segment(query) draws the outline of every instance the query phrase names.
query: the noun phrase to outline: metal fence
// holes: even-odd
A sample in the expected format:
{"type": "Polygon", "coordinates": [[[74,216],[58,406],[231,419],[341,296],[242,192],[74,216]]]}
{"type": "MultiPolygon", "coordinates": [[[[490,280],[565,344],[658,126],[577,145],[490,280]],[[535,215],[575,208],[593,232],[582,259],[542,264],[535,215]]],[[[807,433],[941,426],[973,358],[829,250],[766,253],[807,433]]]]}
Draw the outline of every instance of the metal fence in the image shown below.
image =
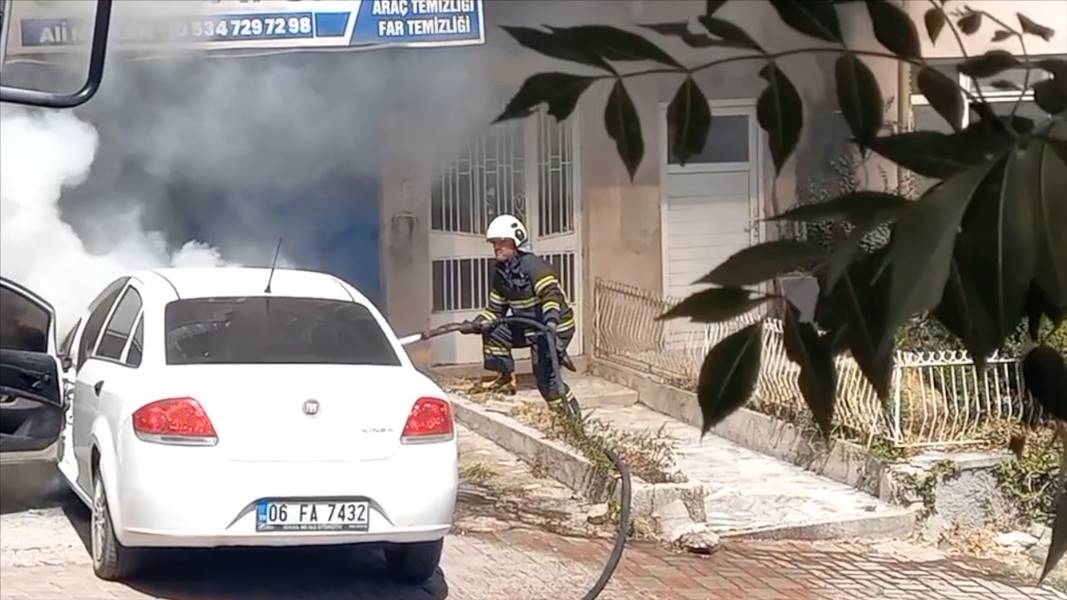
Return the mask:
{"type": "MultiPolygon", "coordinates": [[[[867,443],[880,438],[901,447],[970,444],[985,441],[1004,432],[1004,425],[1024,420],[1034,425],[1043,419],[1039,408],[1031,401],[1022,383],[1021,365],[1016,359],[993,357],[982,375],[965,353],[941,352],[898,352],[895,357],[889,401],[883,403],[850,355],[836,357],[838,375],[835,426],[837,436],[867,443]]],[[[726,336],[766,316],[755,311],[725,323],[703,325],[678,321],[659,321],[655,319],[680,301],[621,283],[597,279],[594,291],[595,312],[593,353],[596,358],[638,370],[662,382],[685,389],[695,389],[702,363],[709,349],[726,336]]],[[[763,331],[762,364],[755,394],[748,407],[796,423],[811,423],[797,380],[799,366],[787,359],[782,338],[781,321],[767,317],[763,331]]]]}

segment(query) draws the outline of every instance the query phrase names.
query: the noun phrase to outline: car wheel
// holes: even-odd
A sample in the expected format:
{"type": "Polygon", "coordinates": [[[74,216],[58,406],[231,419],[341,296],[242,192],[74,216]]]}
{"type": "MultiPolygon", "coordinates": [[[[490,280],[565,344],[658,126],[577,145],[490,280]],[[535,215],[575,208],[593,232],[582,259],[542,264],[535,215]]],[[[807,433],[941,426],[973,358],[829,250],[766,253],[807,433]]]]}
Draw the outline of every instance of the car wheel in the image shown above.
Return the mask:
{"type": "Polygon", "coordinates": [[[409,583],[421,583],[431,578],[435,573],[439,564],[443,549],[444,539],[431,542],[400,544],[385,548],[385,554],[388,568],[391,576],[395,579],[409,583]]]}
{"type": "Polygon", "coordinates": [[[115,535],[106,493],[100,474],[95,474],[93,482],[93,501],[91,519],[91,548],[94,573],[101,579],[112,581],[124,579],[133,574],[135,567],[135,558],[133,550],[125,547],[118,541],[115,535]]]}

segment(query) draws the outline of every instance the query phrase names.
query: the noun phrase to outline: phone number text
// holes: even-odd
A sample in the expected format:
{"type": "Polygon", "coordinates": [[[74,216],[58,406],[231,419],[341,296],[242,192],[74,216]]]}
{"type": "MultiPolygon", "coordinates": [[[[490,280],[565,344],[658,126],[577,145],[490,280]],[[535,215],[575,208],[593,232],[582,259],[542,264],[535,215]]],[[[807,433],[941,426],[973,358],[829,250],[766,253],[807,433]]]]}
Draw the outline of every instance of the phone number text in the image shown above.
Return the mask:
{"type": "Polygon", "coordinates": [[[263,14],[251,16],[234,16],[201,18],[182,21],[175,24],[171,33],[172,40],[216,40],[314,38],[314,27],[313,18],[310,13],[283,13],[281,14],[263,14]]]}

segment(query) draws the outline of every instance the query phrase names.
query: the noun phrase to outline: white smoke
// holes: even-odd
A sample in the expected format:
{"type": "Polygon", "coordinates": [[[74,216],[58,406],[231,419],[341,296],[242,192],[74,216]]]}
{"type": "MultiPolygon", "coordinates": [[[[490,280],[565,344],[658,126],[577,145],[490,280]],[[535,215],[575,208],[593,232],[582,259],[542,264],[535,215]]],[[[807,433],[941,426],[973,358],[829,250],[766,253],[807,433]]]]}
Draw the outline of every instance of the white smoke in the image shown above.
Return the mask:
{"type": "Polygon", "coordinates": [[[114,244],[104,253],[90,253],[74,228],[64,221],[59,202],[63,189],[81,184],[88,175],[99,145],[97,130],[68,111],[29,110],[0,104],[0,270],[0,274],[34,290],[55,305],[61,335],[71,326],[95,295],[116,277],[132,270],[170,266],[223,266],[227,264],[216,249],[197,241],[190,241],[174,251],[168,248],[162,232],[143,230],[138,208],[107,220],[107,234],[114,244]]]}

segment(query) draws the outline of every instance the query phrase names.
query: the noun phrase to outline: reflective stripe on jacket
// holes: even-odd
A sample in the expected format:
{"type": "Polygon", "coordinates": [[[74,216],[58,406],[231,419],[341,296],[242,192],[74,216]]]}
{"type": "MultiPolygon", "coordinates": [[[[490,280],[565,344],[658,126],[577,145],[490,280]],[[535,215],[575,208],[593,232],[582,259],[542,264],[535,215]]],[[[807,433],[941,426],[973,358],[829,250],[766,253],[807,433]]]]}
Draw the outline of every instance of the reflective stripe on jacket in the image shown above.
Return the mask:
{"type": "Polygon", "coordinates": [[[555,322],[561,331],[574,326],[574,313],[562,288],[555,268],[548,262],[532,253],[521,252],[507,262],[496,262],[487,304],[479,318],[493,322],[506,315],[509,308],[513,316],[532,318],[547,324],[555,322]]]}

